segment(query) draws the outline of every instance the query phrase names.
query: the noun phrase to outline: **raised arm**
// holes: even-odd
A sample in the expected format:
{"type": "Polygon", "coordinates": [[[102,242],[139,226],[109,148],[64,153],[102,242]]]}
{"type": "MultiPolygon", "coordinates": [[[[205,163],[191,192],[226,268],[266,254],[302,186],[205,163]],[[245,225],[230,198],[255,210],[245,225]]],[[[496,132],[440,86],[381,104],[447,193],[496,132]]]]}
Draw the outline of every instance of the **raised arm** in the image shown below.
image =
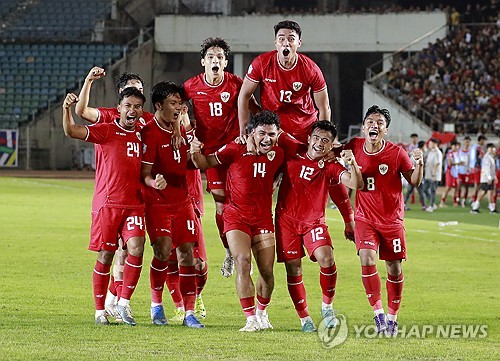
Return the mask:
{"type": "Polygon", "coordinates": [[[88,74],[85,79],[84,83],[80,92],[79,99],[76,105],[75,110],[76,114],[83,119],[89,122],[93,123],[97,122],[99,114],[98,109],[94,108],[88,106],[90,94],[91,87],[94,80],[99,79],[105,76],[105,72],[103,68],[97,67],[93,67],[88,74]]]}
{"type": "Polygon", "coordinates": [[[408,181],[408,183],[415,187],[417,187],[421,184],[423,176],[423,155],[421,149],[415,149],[411,152],[413,157],[416,162],[415,167],[409,171],[403,174],[404,178],[408,181]]]}
{"type": "Polygon", "coordinates": [[[364,182],[362,176],[361,171],[351,150],[343,150],[340,155],[344,161],[349,167],[349,172],[344,172],[342,175],[341,180],[344,185],[352,189],[360,189],[364,187],[364,182]]]}
{"type": "Polygon", "coordinates": [[[84,126],[75,124],[71,111],[71,106],[78,101],[78,97],[72,93],[68,93],[64,101],[62,106],[63,110],[62,117],[62,122],[65,135],[72,138],[84,140],[87,136],[87,130],[84,126]]]}
{"type": "MultiPolygon", "coordinates": [[[[238,98],[238,115],[240,131],[240,135],[246,135],[249,115],[249,103],[256,88],[258,84],[249,80],[246,77],[243,81],[238,98]]],[[[257,112],[259,108],[256,107],[256,102],[254,98],[255,103],[252,103],[253,112],[255,109],[257,112]]]]}
{"type": "Polygon", "coordinates": [[[328,92],[327,88],[325,88],[325,89],[319,92],[317,92],[313,93],[313,96],[315,104],[319,111],[318,118],[318,120],[324,120],[331,121],[331,108],[330,108],[328,92]]]}

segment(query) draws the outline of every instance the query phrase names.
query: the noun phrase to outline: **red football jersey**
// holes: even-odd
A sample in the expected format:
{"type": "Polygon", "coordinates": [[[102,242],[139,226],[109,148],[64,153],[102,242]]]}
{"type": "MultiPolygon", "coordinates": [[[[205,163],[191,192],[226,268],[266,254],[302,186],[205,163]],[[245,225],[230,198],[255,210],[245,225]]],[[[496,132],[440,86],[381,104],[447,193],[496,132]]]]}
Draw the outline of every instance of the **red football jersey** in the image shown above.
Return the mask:
{"type": "Polygon", "coordinates": [[[283,175],[279,190],[276,211],[277,213],[286,215],[304,224],[313,224],[324,221],[326,204],[328,200],[328,188],[330,184],[339,184],[342,173],[346,171],[338,162],[326,162],[310,159],[305,151],[294,156],[287,156],[284,168],[283,175]]]}
{"type": "Polygon", "coordinates": [[[110,123],[100,123],[86,126],[87,130],[87,136],[85,140],[89,142],[95,143],[96,163],[95,191],[92,206],[93,211],[97,211],[103,206],[109,206],[121,208],[129,208],[138,207],[143,205],[141,190],[140,176],[141,168],[141,136],[139,130],[127,130],[121,127],[117,121],[110,123]]]}
{"type": "Polygon", "coordinates": [[[273,184],[275,177],[279,170],[284,160],[284,151],[278,147],[274,147],[271,151],[266,154],[255,155],[251,153],[247,152],[246,145],[240,145],[233,142],[224,146],[220,149],[216,151],[215,155],[219,163],[228,165],[226,185],[226,196],[225,207],[229,207],[234,208],[243,219],[247,219],[251,223],[272,217],[272,204],[273,184]]]}
{"type": "Polygon", "coordinates": [[[260,55],[254,59],[247,72],[246,78],[251,81],[260,84],[260,99],[263,109],[271,110],[279,115],[282,129],[291,134],[300,141],[305,143],[310,132],[311,126],[317,119],[318,112],[314,105],[311,92],[320,92],[326,88],[326,82],[320,69],[311,59],[302,54],[298,53],[298,58],[294,68],[286,69],[279,64],[277,50],[260,55]]]}
{"type": "Polygon", "coordinates": [[[181,133],[186,142],[177,150],[173,150],[171,143],[173,132],[160,127],[156,119],[147,125],[142,129],[143,149],[143,157],[142,162],[146,164],[152,165],[151,175],[154,179],[157,174],[162,174],[168,184],[164,190],[158,190],[148,186],[144,187],[145,198],[146,204],[165,204],[171,206],[181,205],[190,200],[187,184],[188,154],[189,146],[186,133],[181,126],[181,133]]]}
{"type": "Polygon", "coordinates": [[[397,223],[402,224],[404,215],[404,206],[402,188],[402,173],[407,172],[413,168],[412,163],[407,153],[403,148],[383,139],[383,144],[382,149],[375,153],[367,153],[364,146],[365,139],[357,136],[347,143],[343,148],[352,150],[363,177],[364,183],[364,188],[356,191],[355,204],[355,220],[360,220],[369,223],[387,225],[397,223]]]}
{"type": "Polygon", "coordinates": [[[196,120],[196,135],[199,140],[204,143],[203,154],[211,154],[225,144],[232,142],[239,134],[238,112],[237,107],[238,96],[242,83],[242,79],[234,74],[224,72],[223,79],[219,85],[213,86],[206,82],[204,73],[198,75],[188,80],[184,83],[185,94],[186,100],[191,99],[193,106],[194,115],[196,120]]]}
{"type": "MultiPolygon", "coordinates": [[[[107,123],[112,122],[116,119],[120,118],[120,114],[115,106],[114,108],[97,108],[99,113],[97,122],[107,123]]],[[[154,113],[143,111],[142,117],[138,121],[136,126],[141,129],[149,122],[153,121],[154,117],[154,113]]]]}

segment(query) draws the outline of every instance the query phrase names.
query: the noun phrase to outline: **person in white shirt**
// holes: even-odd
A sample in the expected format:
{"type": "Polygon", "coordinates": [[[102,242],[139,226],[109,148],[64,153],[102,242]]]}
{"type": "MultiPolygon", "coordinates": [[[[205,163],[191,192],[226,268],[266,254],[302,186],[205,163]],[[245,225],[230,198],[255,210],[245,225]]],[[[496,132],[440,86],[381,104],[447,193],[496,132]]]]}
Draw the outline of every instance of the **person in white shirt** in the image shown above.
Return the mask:
{"type": "Polygon", "coordinates": [[[483,157],[481,165],[480,186],[480,190],[477,199],[472,203],[471,208],[472,208],[471,213],[479,213],[480,203],[483,197],[488,194],[489,205],[488,206],[490,213],[497,213],[495,199],[495,195],[496,185],[498,181],[496,177],[496,163],[495,165],[496,148],[493,143],[488,143],[486,147],[486,152],[483,157]]]}
{"type": "Polygon", "coordinates": [[[428,201],[428,205],[425,211],[429,212],[433,212],[437,207],[435,203],[437,186],[441,180],[442,176],[442,168],[443,156],[441,150],[438,148],[439,140],[431,138],[428,143],[428,151],[425,163],[424,172],[424,192],[428,201]]]}

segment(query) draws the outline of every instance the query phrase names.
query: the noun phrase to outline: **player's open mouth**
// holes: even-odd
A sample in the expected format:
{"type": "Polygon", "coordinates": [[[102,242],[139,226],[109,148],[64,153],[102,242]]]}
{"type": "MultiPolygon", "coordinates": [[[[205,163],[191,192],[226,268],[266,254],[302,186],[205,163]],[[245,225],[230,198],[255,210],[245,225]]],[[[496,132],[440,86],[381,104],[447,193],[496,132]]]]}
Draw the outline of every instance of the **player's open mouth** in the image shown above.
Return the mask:
{"type": "Polygon", "coordinates": [[[271,149],[272,147],[272,143],[270,142],[260,142],[260,147],[263,151],[267,151],[271,149]]]}
{"type": "Polygon", "coordinates": [[[319,153],[323,152],[323,148],[322,147],[314,146],[312,147],[315,152],[319,152],[319,153]]]}
{"type": "Polygon", "coordinates": [[[379,132],[376,130],[370,130],[369,132],[369,136],[372,140],[376,140],[378,137],[379,132]]]}
{"type": "Polygon", "coordinates": [[[136,117],[132,115],[127,115],[126,119],[128,123],[129,122],[132,122],[136,120],[136,117]]]}
{"type": "Polygon", "coordinates": [[[282,51],[284,52],[282,52],[285,57],[287,57],[290,53],[290,49],[287,48],[282,51]]]}
{"type": "Polygon", "coordinates": [[[220,68],[218,66],[214,66],[213,68],[212,66],[212,70],[215,74],[216,73],[218,72],[220,68]]]}
{"type": "Polygon", "coordinates": [[[177,112],[173,114],[174,118],[177,119],[180,113],[178,112],[177,112]]]}

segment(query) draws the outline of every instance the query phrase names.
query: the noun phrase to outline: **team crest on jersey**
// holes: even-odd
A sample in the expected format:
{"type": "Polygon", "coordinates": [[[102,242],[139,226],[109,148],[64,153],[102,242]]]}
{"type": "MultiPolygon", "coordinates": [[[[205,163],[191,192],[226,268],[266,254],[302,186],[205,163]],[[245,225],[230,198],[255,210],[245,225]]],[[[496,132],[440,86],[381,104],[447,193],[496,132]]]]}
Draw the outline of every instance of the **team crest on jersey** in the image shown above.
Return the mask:
{"type": "Polygon", "coordinates": [[[252,72],[253,68],[251,64],[250,65],[247,72],[249,74],[252,72]]]}
{"type": "Polygon", "coordinates": [[[385,175],[387,173],[388,169],[388,165],[386,164],[380,164],[379,167],[379,172],[383,175],[385,175]]]}
{"type": "Polygon", "coordinates": [[[295,91],[299,91],[301,89],[302,85],[302,83],[300,82],[293,82],[293,88],[295,91]]]}
{"type": "Polygon", "coordinates": [[[320,169],[324,168],[324,163],[323,159],[320,159],[318,162],[318,166],[320,169]]]}
{"type": "Polygon", "coordinates": [[[136,135],[139,140],[140,142],[141,140],[141,136],[140,132],[136,132],[136,135]]]}
{"type": "Polygon", "coordinates": [[[271,161],[273,161],[274,157],[275,159],[276,153],[276,152],[272,150],[267,153],[267,158],[271,161]]]}
{"type": "Polygon", "coordinates": [[[221,96],[221,100],[225,103],[229,100],[230,96],[230,93],[228,92],[223,92],[219,95],[221,96]]]}

